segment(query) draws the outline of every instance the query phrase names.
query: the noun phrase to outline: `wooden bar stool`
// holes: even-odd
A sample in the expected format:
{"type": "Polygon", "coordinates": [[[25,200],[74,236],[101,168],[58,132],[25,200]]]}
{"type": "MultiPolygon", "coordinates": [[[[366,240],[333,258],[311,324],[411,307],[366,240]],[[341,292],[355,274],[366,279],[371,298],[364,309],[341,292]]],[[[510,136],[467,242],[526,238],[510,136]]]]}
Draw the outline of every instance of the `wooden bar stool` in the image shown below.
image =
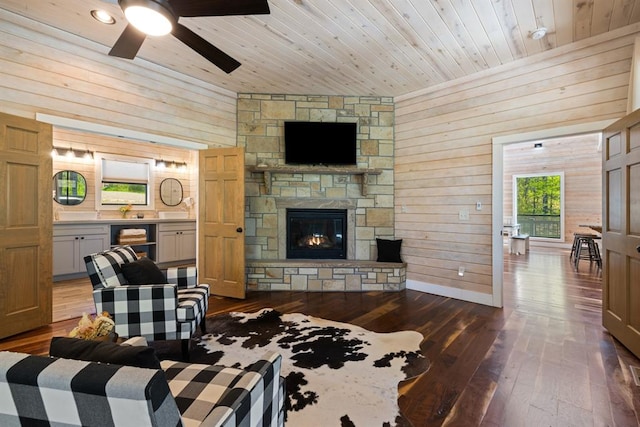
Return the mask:
{"type": "Polygon", "coordinates": [[[577,236],[574,240],[576,240],[575,245],[574,264],[577,271],[581,259],[587,260],[591,263],[595,262],[598,268],[602,268],[602,261],[598,245],[596,241],[602,237],[592,234],[582,234],[577,236]]]}
{"type": "Polygon", "coordinates": [[[581,237],[596,237],[598,236],[594,234],[580,233],[574,233],[574,238],[570,254],[570,260],[574,262],[575,265],[575,260],[574,258],[576,254],[580,240],[581,237]]]}

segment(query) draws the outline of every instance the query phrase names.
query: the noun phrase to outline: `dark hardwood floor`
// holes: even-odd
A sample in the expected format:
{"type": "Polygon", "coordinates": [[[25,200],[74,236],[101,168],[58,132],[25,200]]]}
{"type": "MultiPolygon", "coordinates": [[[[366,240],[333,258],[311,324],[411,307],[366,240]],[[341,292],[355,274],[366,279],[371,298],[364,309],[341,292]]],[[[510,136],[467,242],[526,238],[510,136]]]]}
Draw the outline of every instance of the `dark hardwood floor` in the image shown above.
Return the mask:
{"type": "MultiPolygon", "coordinates": [[[[337,321],[347,322],[380,332],[410,329],[420,331],[425,337],[422,348],[432,365],[427,373],[401,384],[399,404],[404,415],[415,426],[639,426],[640,388],[634,385],[629,365],[640,366],[640,362],[605,331],[601,325],[601,276],[583,260],[578,273],[570,264],[568,251],[533,248],[527,255],[505,255],[504,308],[498,309],[409,290],[396,293],[353,293],[249,292],[245,300],[211,298],[209,315],[231,311],[251,312],[268,306],[283,312],[300,312],[337,321]]],[[[58,321],[46,327],[0,341],[0,349],[45,354],[51,337],[65,334],[76,325],[77,319],[58,321]]],[[[85,281],[81,293],[86,293],[89,286],[85,281]]],[[[68,307],[68,288],[64,298],[68,307]]]]}

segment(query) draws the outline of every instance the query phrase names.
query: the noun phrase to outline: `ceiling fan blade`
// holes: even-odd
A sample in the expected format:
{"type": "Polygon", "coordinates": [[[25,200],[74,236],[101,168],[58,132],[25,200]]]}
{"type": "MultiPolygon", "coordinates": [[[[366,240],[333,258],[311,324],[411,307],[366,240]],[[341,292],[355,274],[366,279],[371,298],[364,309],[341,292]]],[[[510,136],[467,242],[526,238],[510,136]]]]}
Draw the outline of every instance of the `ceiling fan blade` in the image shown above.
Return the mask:
{"type": "Polygon", "coordinates": [[[269,5],[267,0],[170,0],[169,2],[172,8],[177,15],[183,17],[214,16],[241,15],[266,14],[270,13],[269,5]]]}
{"type": "Polygon", "coordinates": [[[146,35],[138,30],[132,25],[128,24],[110,51],[108,55],[129,59],[133,59],[136,55],[146,37],[146,35]]]}
{"type": "Polygon", "coordinates": [[[238,61],[228,55],[183,25],[178,23],[174,27],[172,34],[181,41],[218,67],[227,73],[230,73],[241,65],[238,61]]]}

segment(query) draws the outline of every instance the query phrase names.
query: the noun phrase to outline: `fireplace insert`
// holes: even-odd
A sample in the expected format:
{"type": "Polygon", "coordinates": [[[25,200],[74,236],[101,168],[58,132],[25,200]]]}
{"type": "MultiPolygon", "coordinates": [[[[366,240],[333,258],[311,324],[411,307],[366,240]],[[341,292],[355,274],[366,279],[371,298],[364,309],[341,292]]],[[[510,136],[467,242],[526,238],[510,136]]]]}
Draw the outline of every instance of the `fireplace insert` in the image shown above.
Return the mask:
{"type": "Polygon", "coordinates": [[[287,249],[286,254],[288,259],[346,259],[347,246],[347,211],[343,209],[287,209],[287,249]]]}

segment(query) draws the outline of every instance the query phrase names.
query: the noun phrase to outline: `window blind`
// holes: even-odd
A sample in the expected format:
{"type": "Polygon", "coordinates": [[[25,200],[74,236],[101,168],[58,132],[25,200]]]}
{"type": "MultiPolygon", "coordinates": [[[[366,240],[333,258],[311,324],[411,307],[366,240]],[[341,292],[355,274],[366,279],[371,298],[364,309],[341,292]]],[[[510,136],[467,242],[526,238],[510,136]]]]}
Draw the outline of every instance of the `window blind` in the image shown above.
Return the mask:
{"type": "Polygon", "coordinates": [[[102,182],[112,182],[147,183],[149,180],[149,164],[147,163],[130,162],[118,160],[106,159],[102,158],[102,182]]]}

